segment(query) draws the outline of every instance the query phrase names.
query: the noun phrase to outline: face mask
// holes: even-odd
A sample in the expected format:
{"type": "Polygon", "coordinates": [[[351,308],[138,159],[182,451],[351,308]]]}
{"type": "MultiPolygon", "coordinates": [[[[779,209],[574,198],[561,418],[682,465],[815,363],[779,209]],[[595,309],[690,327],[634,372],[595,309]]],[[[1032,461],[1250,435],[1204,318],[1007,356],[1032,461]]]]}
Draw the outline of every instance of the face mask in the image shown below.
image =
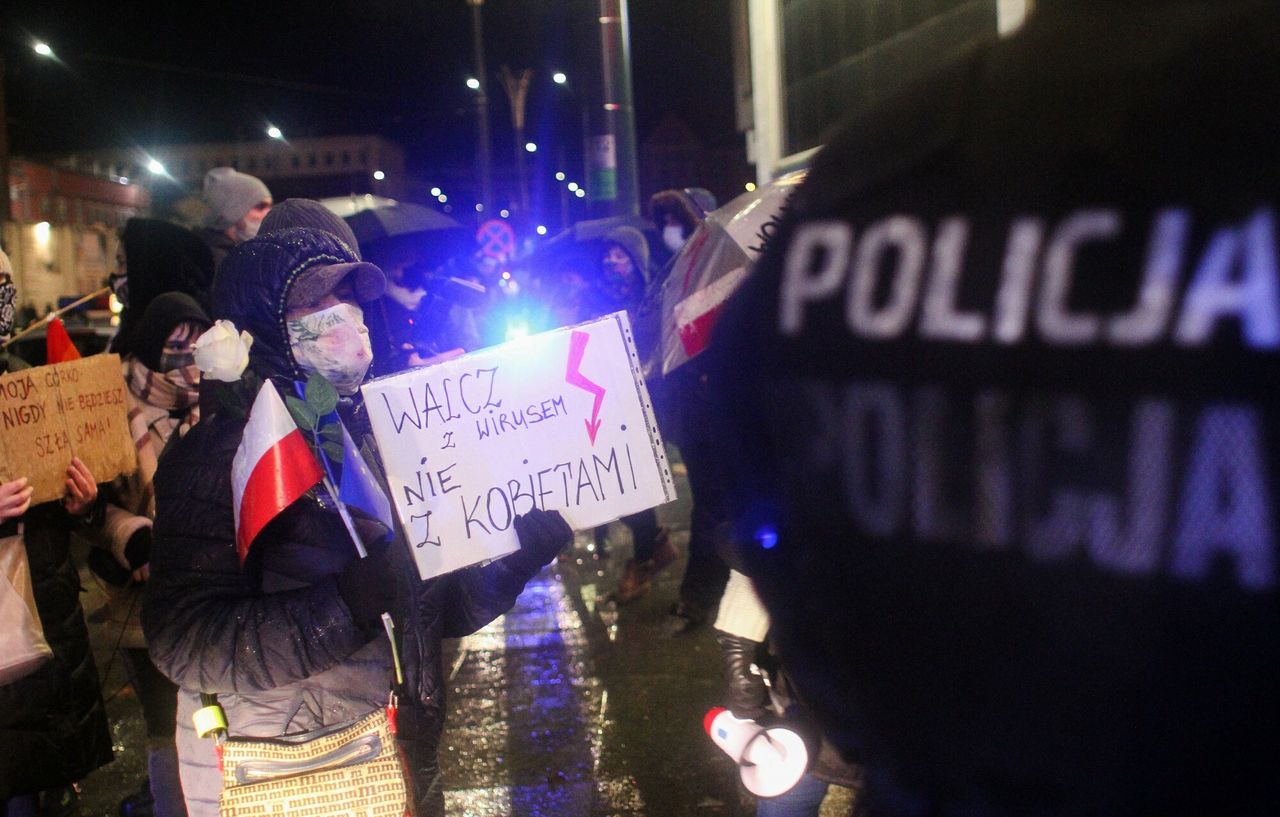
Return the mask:
{"type": "Polygon", "coordinates": [[[235,226],[236,239],[240,242],[248,241],[256,237],[260,229],[261,221],[255,221],[243,220],[235,226]]]}
{"type": "Polygon", "coordinates": [[[15,302],[16,298],[16,287],[13,282],[6,277],[4,280],[0,281],[0,338],[4,338],[13,333],[16,322],[15,302]]]}
{"type": "Polygon", "coordinates": [[[422,288],[409,289],[388,280],[386,294],[406,309],[412,311],[417,309],[426,294],[426,290],[422,288]]]}
{"type": "Polygon", "coordinates": [[[672,253],[678,253],[683,246],[685,241],[683,229],[680,225],[668,225],[663,228],[662,236],[664,244],[672,253]]]}
{"type": "Polygon", "coordinates": [[[128,294],[127,275],[117,274],[113,274],[109,276],[108,283],[118,302],[124,307],[128,307],[128,294]]]}
{"type": "Polygon", "coordinates": [[[160,356],[160,372],[170,372],[194,364],[194,354],[192,350],[192,345],[202,332],[204,328],[193,323],[183,322],[174,328],[167,340],[160,356]]]}
{"type": "Polygon", "coordinates": [[[308,373],[316,372],[327,378],[341,394],[350,395],[356,392],[372,362],[371,344],[361,308],[343,303],[305,316],[287,321],[287,329],[293,355],[299,366],[308,373]]]}

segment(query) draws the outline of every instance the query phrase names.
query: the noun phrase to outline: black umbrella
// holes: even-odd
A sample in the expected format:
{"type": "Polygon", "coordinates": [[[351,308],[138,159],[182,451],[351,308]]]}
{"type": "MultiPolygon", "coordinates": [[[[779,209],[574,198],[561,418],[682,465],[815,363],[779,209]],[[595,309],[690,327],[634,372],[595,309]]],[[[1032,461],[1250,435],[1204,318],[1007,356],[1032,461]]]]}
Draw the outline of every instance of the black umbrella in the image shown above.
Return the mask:
{"type": "Polygon", "coordinates": [[[428,207],[411,203],[402,202],[363,210],[344,217],[362,246],[366,243],[405,235],[441,231],[465,231],[463,225],[447,215],[428,207]]]}
{"type": "Polygon", "coordinates": [[[355,235],[363,253],[373,256],[375,262],[383,262],[395,257],[408,255],[420,262],[434,265],[466,249],[470,234],[466,227],[452,218],[431,208],[411,203],[401,202],[362,210],[344,218],[355,235]]]}

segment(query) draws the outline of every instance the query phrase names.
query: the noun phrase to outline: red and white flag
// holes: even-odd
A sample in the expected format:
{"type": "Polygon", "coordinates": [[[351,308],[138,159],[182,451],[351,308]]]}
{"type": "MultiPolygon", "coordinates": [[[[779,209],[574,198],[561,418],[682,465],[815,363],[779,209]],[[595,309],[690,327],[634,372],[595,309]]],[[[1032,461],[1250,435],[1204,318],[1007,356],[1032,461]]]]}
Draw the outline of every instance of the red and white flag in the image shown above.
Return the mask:
{"type": "Polygon", "coordinates": [[[253,540],[272,519],[323,478],[323,470],[270,380],[264,383],[255,400],[232,464],[232,478],[237,552],[242,566],[253,540]]]}

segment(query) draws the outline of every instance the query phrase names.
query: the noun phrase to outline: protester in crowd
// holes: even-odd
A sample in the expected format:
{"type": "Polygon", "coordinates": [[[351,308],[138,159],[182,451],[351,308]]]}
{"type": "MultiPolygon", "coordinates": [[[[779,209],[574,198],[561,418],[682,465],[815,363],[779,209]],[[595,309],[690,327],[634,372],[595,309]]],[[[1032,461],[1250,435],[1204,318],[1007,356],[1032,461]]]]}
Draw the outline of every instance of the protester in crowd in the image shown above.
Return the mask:
{"type": "Polygon", "coordinates": [[[174,742],[178,688],[157,669],[149,657],[141,624],[142,589],[148,578],[155,504],[154,478],[160,457],[169,445],[187,433],[199,418],[199,372],[192,355],[193,341],[212,324],[195,299],[183,293],[166,293],[151,301],[138,324],[134,351],[123,358],[129,428],[137,454],[137,468],[132,474],[120,476],[106,488],[105,523],[92,539],[97,547],[90,553],[89,566],[105,585],[107,599],[103,609],[90,616],[109,624],[107,642],[122,650],[147,729],[147,781],[138,794],[129,796],[124,805],[131,814],[148,807],[157,817],[180,817],[185,814],[174,742]]]}
{"type": "Polygon", "coordinates": [[[726,545],[720,532],[726,521],[722,479],[718,473],[716,424],[710,396],[711,372],[704,357],[696,357],[669,373],[662,374],[662,320],[664,313],[663,285],[678,253],[717,202],[705,189],[663,190],[651,198],[652,217],[666,249],[672,253],[664,267],[654,275],[636,312],[634,332],[642,366],[664,437],[677,447],[687,471],[693,502],[690,522],[689,555],[676,603],[671,606],[669,626],[673,633],[685,633],[704,624],[725,587],[729,571],[718,550],[726,545]]]}
{"type": "MultiPolygon", "coordinates": [[[[63,499],[32,505],[33,488],[25,476],[0,482],[0,549],[24,548],[42,634],[54,654],[29,674],[0,686],[0,817],[35,817],[43,809],[48,813],[69,813],[74,809],[75,783],[112,759],[111,738],[79,596],[80,578],[71,557],[71,531],[90,528],[101,520],[98,490],[92,474],[77,456],[67,468],[67,494],[63,499]]],[[[13,333],[15,291],[8,256],[0,250],[0,341],[13,333]]],[[[28,364],[0,348],[0,374],[26,370],[28,364]]],[[[0,633],[0,646],[6,639],[17,634],[0,633]]],[[[17,463],[8,463],[10,473],[17,463]]]]}
{"type": "Polygon", "coordinates": [[[363,258],[361,247],[349,224],[318,201],[302,198],[289,198],[271,208],[261,220],[259,235],[269,235],[289,228],[304,227],[325,231],[336,237],[349,248],[358,260],[363,258]]]}
{"type": "Polygon", "coordinates": [[[1280,100],[1280,76],[1280,8],[1260,2],[1041,0],[1017,34],[976,47],[851,121],[816,155],[777,236],[725,311],[711,352],[721,356],[721,418],[733,440],[732,509],[745,566],[764,602],[788,673],[838,749],[865,759],[865,806],[873,816],[1270,815],[1280,802],[1279,601],[1275,526],[1280,462],[1274,377],[1279,341],[1276,205],[1280,100]]]}
{"type": "MultiPolygon", "coordinates": [[[[385,362],[377,367],[379,375],[422,365],[434,356],[456,349],[473,350],[482,345],[472,308],[448,298],[443,290],[457,290],[448,285],[446,268],[450,253],[454,248],[454,236],[447,231],[421,231],[368,241],[364,244],[366,257],[387,273],[387,290],[380,303],[388,336],[390,352],[385,362]]],[[[484,289],[477,286],[475,295],[469,301],[479,304],[485,300],[484,289]]]]}
{"type": "MultiPolygon", "coordinates": [[[[620,226],[612,229],[605,236],[599,262],[590,290],[583,299],[583,311],[578,320],[586,320],[625,309],[634,317],[634,311],[639,304],[649,277],[649,251],[644,235],[634,227],[620,226]]],[[[655,509],[649,509],[621,518],[622,523],[631,531],[633,542],[633,556],[626,564],[623,575],[617,587],[606,595],[606,600],[621,603],[630,602],[647,594],[657,573],[679,557],[667,529],[659,525],[655,509]]],[[[607,532],[607,525],[595,530],[595,540],[603,545],[607,532]]]]}
{"type": "Polygon", "coordinates": [[[215,272],[213,258],[207,246],[190,230],[162,220],[135,217],[128,220],[122,232],[116,256],[116,271],[109,276],[109,283],[122,308],[119,327],[108,350],[124,356],[136,353],[137,324],[153,299],[167,292],[178,292],[191,296],[207,311],[209,291],[215,272]]]}
{"type": "MultiPolygon", "coordinates": [[[[514,520],[521,548],[507,557],[420,582],[411,552],[399,532],[387,543],[380,523],[360,517],[359,525],[371,556],[359,560],[330,497],[318,487],[287,508],[258,535],[241,566],[236,553],[230,468],[245,422],[225,409],[207,417],[169,451],[156,474],[157,517],[144,624],[155,662],[180,686],[178,747],[189,814],[215,816],[221,781],[211,741],[197,740],[189,722],[201,692],[217,694],[235,736],[279,736],[352,721],[386,704],[392,653],[380,621],[386,611],[397,621],[407,681],[400,691],[399,734],[410,764],[420,816],[444,811],[437,751],[444,710],[440,639],[470,634],[510,608],[526,581],[567,544],[573,534],[558,513],[535,510],[514,520]]],[[[327,232],[297,227],[250,240],[229,255],[214,285],[215,314],[253,336],[248,366],[287,394],[311,372],[326,376],[342,394],[338,412],[359,445],[370,433],[358,387],[371,364],[367,345],[329,344],[331,330],[363,337],[361,308],[383,294],[384,274],[327,232]]]]}
{"type": "MultiPolygon", "coordinates": [[[[648,200],[651,218],[661,238],[661,248],[654,259],[657,269],[669,268],[670,261],[682,248],[697,227],[717,205],[714,195],[704,188],[690,187],[681,189],[668,189],[657,192],[648,200]]],[[[660,273],[655,279],[665,278],[660,273]]]]}
{"type": "Polygon", "coordinates": [[[757,817],[817,817],[830,785],[840,785],[857,791],[862,785],[862,770],[858,765],[844,761],[828,741],[812,733],[812,717],[797,699],[784,668],[768,644],[769,616],[749,580],[743,573],[731,571],[714,626],[723,661],[725,680],[725,705],[735,717],[768,725],[778,724],[801,733],[817,752],[810,767],[794,788],[776,797],[758,799],[757,817]]]}
{"type": "Polygon", "coordinates": [[[217,167],[208,171],[203,179],[202,198],[211,211],[209,223],[196,233],[212,252],[215,271],[226,257],[235,246],[256,236],[263,219],[272,207],[272,196],[266,185],[258,178],[229,167],[217,167]]]}

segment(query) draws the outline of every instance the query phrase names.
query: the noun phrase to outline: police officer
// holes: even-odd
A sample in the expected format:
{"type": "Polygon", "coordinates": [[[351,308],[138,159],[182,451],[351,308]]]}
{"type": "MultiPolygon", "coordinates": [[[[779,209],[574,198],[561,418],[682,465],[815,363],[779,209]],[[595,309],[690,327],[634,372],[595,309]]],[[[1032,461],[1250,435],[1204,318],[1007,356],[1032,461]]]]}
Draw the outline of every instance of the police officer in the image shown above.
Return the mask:
{"type": "Polygon", "coordinates": [[[871,815],[1248,815],[1276,813],[1280,799],[1280,564],[1276,552],[1279,476],[1280,234],[1276,206],[1280,168],[1280,26],[1274,5],[1255,2],[1042,0],[1019,34],[977,49],[853,122],[817,156],[791,215],[717,330],[725,380],[720,402],[741,459],[730,469],[741,554],[770,613],[782,658],[830,739],[869,770],[864,804],[871,815]]]}

